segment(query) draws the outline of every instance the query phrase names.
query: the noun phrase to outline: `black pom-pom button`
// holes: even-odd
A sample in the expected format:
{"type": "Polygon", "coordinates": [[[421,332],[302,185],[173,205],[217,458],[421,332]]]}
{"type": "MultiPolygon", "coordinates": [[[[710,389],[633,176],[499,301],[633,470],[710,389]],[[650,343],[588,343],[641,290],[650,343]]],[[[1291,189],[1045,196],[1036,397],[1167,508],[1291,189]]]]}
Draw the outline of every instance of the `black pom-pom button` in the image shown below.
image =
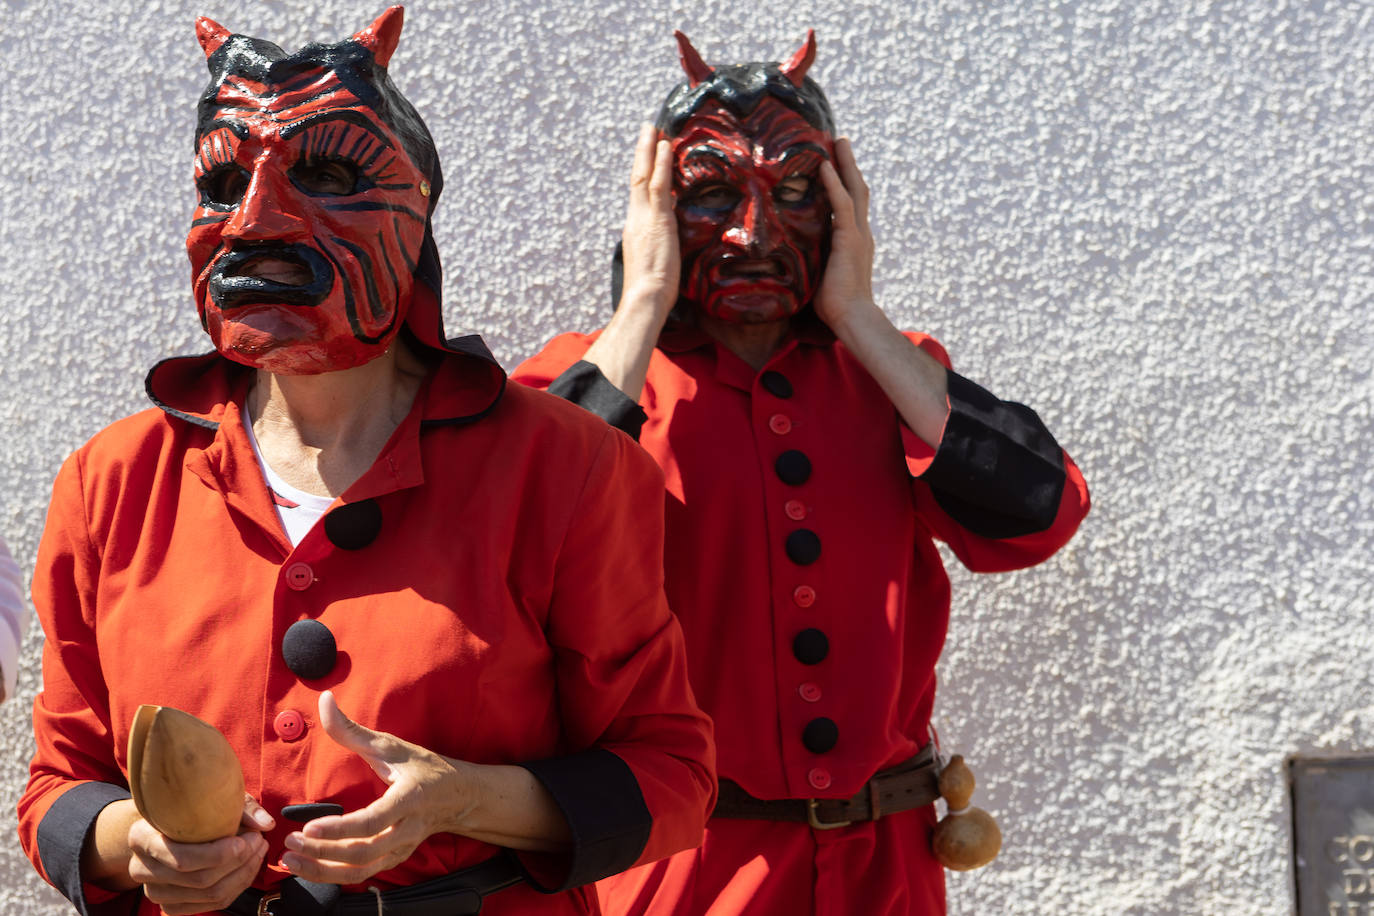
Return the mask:
{"type": "Polygon", "coordinates": [[[802,663],[806,665],[817,665],[828,656],[829,648],[828,638],[820,629],[808,628],[801,631],[794,637],[793,648],[794,656],[802,663]]]}
{"type": "Polygon", "coordinates": [[[775,462],[775,471],[777,475],[784,483],[795,486],[799,486],[808,480],[812,472],[812,466],[810,461],[804,453],[796,450],[788,450],[779,455],[775,462]]]}
{"type": "Polygon", "coordinates": [[[837,724],[831,719],[827,717],[821,717],[811,721],[805,726],[802,737],[802,741],[806,749],[816,754],[823,754],[834,748],[838,742],[839,732],[837,724]]]}
{"type": "Polygon", "coordinates": [[[302,680],[312,680],[324,677],[332,671],[337,659],[337,645],[334,635],[325,625],[316,620],[301,620],[291,625],[285,633],[282,643],[282,657],[288,668],[302,680]]]}
{"type": "Polygon", "coordinates": [[[821,551],[821,543],[819,537],[815,532],[805,528],[795,530],[788,535],[785,542],[785,550],[790,560],[799,565],[808,565],[815,562],[819,558],[821,551]]]}
{"type": "Polygon", "coordinates": [[[782,374],[774,370],[769,370],[764,372],[760,378],[761,385],[769,392],[778,398],[785,399],[792,397],[793,393],[793,388],[789,380],[782,374]]]}
{"type": "Polygon", "coordinates": [[[325,534],[331,543],[343,550],[359,550],[371,544],[381,531],[382,514],[376,500],[368,499],[353,503],[345,504],[331,511],[324,519],[325,534]]]}

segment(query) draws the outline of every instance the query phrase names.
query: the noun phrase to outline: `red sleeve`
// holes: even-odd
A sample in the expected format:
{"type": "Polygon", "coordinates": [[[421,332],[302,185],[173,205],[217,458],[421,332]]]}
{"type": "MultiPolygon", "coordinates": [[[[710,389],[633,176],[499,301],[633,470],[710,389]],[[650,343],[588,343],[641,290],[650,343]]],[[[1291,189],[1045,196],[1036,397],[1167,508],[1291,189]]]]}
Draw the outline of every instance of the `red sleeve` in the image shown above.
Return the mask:
{"type": "Polygon", "coordinates": [[[33,599],[46,638],[43,654],[43,688],[34,701],[33,718],[36,745],[29,781],[18,805],[21,846],[41,875],[66,895],[82,914],[117,895],[81,882],[79,871],[80,849],[101,808],[115,800],[129,797],[126,780],[115,760],[109,724],[108,700],[95,635],[95,595],[99,572],[99,554],[90,539],[83,482],[82,451],[67,460],[57,477],[33,580],[33,599]]]}
{"type": "Polygon", "coordinates": [[[913,479],[913,498],[919,515],[936,536],[948,543],[961,562],[972,571],[990,572],[1029,567],[1050,557],[1071,538],[1091,507],[1084,475],[1028,406],[1001,400],[953,371],[947,353],[939,343],[926,335],[907,333],[907,337],[947,368],[949,409],[938,448],[927,444],[903,424],[900,428],[908,469],[913,479]]]}
{"type": "Polygon", "coordinates": [[[682,632],[663,595],[663,480],[657,465],[625,435],[608,428],[581,492],[557,562],[547,633],[555,652],[560,710],[568,744],[613,754],[633,776],[628,786],[603,759],[589,753],[528,766],[553,794],[572,824],[576,849],[566,886],[596,879],[698,845],[715,798],[714,749],[711,720],[698,708],[689,685],[682,632]],[[648,818],[636,814],[637,799],[626,800],[636,785],[648,818]]]}

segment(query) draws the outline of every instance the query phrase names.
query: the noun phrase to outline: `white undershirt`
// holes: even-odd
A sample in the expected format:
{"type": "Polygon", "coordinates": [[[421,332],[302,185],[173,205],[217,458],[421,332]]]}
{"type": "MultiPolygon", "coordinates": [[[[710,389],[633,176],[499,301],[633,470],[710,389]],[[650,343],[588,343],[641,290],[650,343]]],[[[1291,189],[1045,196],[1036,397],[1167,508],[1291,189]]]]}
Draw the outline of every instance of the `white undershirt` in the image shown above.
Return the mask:
{"type": "Polygon", "coordinates": [[[257,462],[264,475],[280,521],[292,545],[297,545],[334,502],[334,497],[311,494],[294,487],[282,479],[265,461],[252,428],[252,424],[245,411],[243,415],[244,425],[257,462]]]}

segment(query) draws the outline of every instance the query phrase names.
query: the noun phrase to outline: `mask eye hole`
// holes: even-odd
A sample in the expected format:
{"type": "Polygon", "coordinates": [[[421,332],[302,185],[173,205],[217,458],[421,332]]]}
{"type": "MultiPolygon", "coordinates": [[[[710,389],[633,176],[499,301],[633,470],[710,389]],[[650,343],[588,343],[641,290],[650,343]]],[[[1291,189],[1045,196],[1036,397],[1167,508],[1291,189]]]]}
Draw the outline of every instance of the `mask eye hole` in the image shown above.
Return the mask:
{"type": "Polygon", "coordinates": [[[233,165],[225,165],[214,169],[199,179],[198,183],[203,202],[207,205],[222,207],[231,207],[238,204],[246,190],[249,182],[249,175],[244,169],[233,165]]]}
{"type": "Polygon", "coordinates": [[[780,204],[793,205],[804,203],[810,199],[813,186],[813,179],[800,175],[794,175],[788,177],[778,184],[774,191],[774,197],[780,204]]]}
{"type": "Polygon", "coordinates": [[[685,202],[692,207],[710,211],[724,211],[732,209],[740,199],[740,193],[728,185],[720,184],[711,184],[692,192],[685,202]]]}
{"type": "Polygon", "coordinates": [[[314,196],[344,196],[357,193],[359,189],[359,167],[351,161],[337,158],[315,158],[300,161],[289,170],[292,181],[302,190],[314,196]]]}

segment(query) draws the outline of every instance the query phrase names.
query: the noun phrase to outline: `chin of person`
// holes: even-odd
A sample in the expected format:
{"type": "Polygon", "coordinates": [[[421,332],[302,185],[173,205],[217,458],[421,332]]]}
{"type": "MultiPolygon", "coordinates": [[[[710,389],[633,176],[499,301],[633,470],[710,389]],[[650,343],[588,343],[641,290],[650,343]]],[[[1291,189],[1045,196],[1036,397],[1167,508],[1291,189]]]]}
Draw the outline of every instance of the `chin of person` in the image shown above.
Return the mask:
{"type": "Polygon", "coordinates": [[[710,312],[723,321],[738,324],[769,324],[787,320],[798,311],[796,301],[792,296],[780,297],[773,293],[761,292],[735,294],[719,299],[710,312]]]}
{"type": "Polygon", "coordinates": [[[249,307],[243,312],[224,317],[211,332],[219,352],[237,361],[279,375],[315,375],[341,368],[343,361],[322,329],[288,307],[249,307]]]}

